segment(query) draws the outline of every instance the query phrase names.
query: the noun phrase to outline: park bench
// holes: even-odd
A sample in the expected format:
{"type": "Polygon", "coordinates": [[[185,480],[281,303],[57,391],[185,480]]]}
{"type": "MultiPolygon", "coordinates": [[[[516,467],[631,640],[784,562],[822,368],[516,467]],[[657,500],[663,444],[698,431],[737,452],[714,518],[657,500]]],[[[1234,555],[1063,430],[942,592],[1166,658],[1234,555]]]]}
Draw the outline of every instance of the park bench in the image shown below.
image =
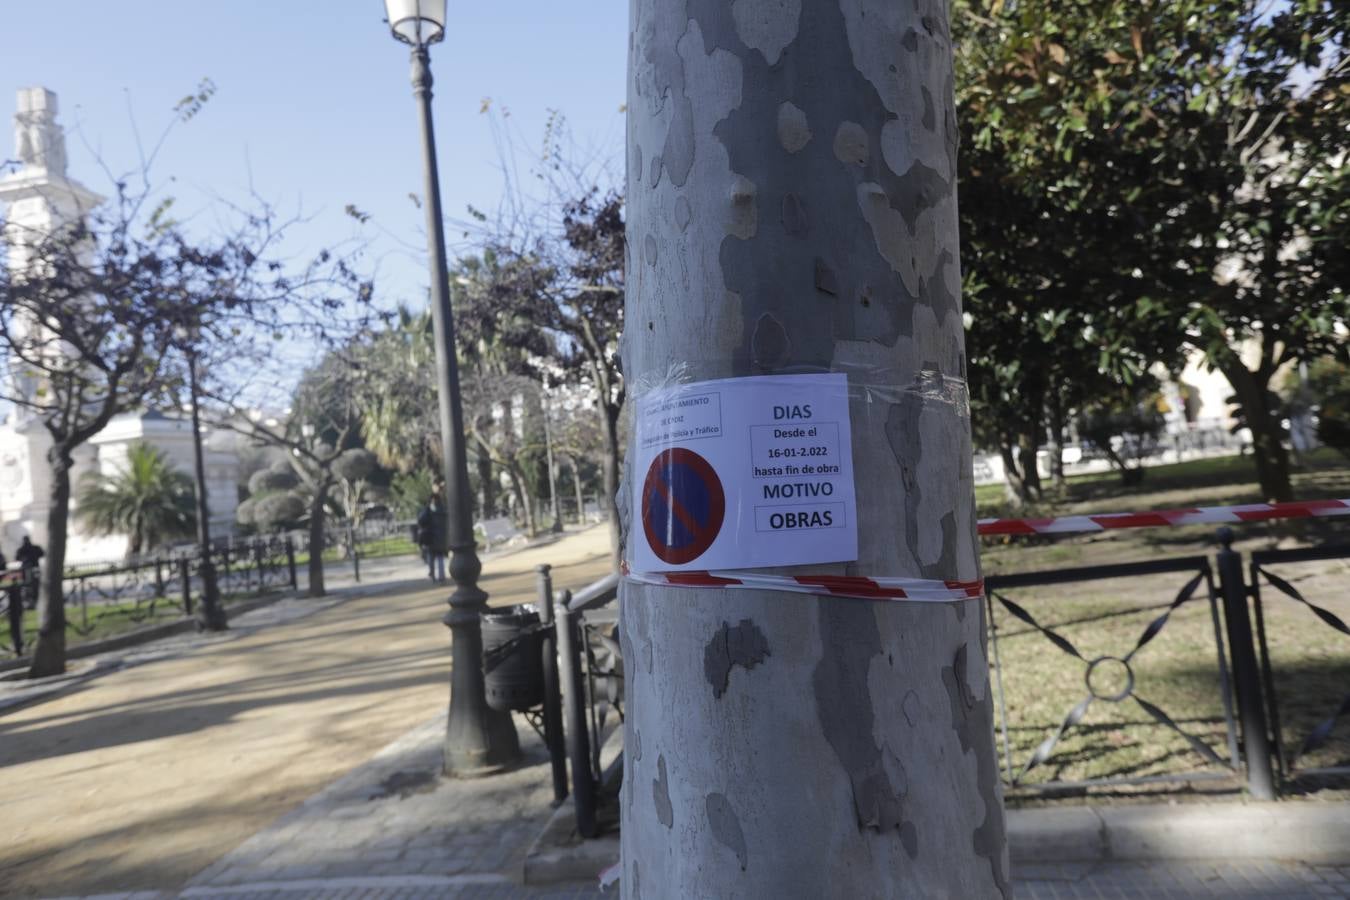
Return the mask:
{"type": "Polygon", "coordinates": [[[525,542],[527,536],[517,528],[509,517],[499,517],[478,522],[475,528],[483,532],[486,549],[490,550],[496,544],[512,545],[525,542]]]}

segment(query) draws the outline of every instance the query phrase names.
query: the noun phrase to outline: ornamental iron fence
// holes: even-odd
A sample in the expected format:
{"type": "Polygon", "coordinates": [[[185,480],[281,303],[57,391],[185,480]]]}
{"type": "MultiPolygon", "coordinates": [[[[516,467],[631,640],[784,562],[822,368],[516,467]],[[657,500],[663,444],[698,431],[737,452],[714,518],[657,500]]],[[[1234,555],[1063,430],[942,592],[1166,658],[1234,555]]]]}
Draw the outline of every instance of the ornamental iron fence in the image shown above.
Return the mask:
{"type": "MultiPolygon", "coordinates": [[[[991,667],[998,703],[997,733],[1007,787],[1036,792],[1183,781],[1231,779],[1240,766],[1232,681],[1220,623],[1219,594],[1209,560],[1201,555],[1185,558],[992,576],[985,580],[991,667]],[[1140,664],[1178,612],[1197,603],[1208,610],[1203,646],[1198,645],[1193,624],[1185,638],[1187,651],[1202,651],[1213,656],[1210,686],[1221,707],[1216,723],[1213,708],[1197,720],[1180,718],[1147,696],[1151,683],[1140,664]],[[1188,576],[1164,606],[1127,607],[1087,617],[1087,622],[1053,621],[1055,606],[1034,612],[1009,597],[1011,592],[1051,585],[1099,585],[1127,579],[1170,575],[1188,576]],[[1187,753],[1168,753],[1166,757],[1188,756],[1193,765],[1174,771],[1064,779],[1054,776],[1038,781],[1030,776],[1050,770],[1068,735],[1078,733],[1073,762],[1110,756],[1121,748],[1098,745],[1140,724],[1163,729],[1180,740],[1187,753]],[[1060,653],[1054,656],[1081,673],[1081,686],[1075,690],[1059,673],[1026,673],[1042,681],[1034,689],[1018,691],[1019,697],[1048,701],[1053,685],[1080,696],[1049,728],[1010,714],[1006,686],[1020,674],[1006,663],[1010,637],[1041,637],[1060,653]],[[1151,616],[1133,639],[1117,646],[1081,649],[1082,637],[1072,638],[1065,633],[1065,624],[1098,624],[1107,617],[1151,616]],[[1020,740],[1044,729],[1043,737],[1029,753],[1014,750],[1014,731],[1020,740]],[[1222,740],[1196,733],[1197,724],[1210,733],[1219,724],[1222,740]],[[1019,632],[1010,632],[1009,620],[1029,626],[1019,632]],[[1086,722],[1094,709],[1102,712],[1097,723],[1086,722]],[[1130,713],[1143,713],[1141,723],[1130,713]]],[[[1028,647],[1020,655],[1025,662],[1041,653],[1028,647]]],[[[1156,762],[1134,762],[1136,768],[1156,768],[1156,762]]],[[[1019,715],[1030,702],[1013,706],[1019,715]]]]}

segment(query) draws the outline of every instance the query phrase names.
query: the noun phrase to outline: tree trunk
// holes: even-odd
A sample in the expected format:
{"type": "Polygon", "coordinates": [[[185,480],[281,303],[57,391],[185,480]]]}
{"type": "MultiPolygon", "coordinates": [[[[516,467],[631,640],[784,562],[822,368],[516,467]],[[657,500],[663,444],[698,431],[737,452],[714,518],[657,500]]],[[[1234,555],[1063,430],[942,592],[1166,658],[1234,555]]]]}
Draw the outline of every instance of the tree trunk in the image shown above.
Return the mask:
{"type": "Polygon", "coordinates": [[[1022,508],[1029,500],[1026,485],[1021,471],[1019,467],[1014,445],[1005,441],[1000,443],[1000,455],[1004,466],[1005,498],[1009,505],[1015,508],[1022,508]]]}
{"type": "Polygon", "coordinates": [[[507,467],[508,474],[517,503],[518,508],[522,510],[528,535],[532,538],[537,535],[534,507],[524,483],[524,479],[519,471],[519,467],[513,463],[507,467]]]}
{"type": "MultiPolygon", "coordinates": [[[[630,50],[627,304],[622,368],[631,385],[772,374],[830,371],[848,372],[857,500],[858,561],[788,571],[969,580],[978,577],[969,423],[954,406],[912,390],[925,369],[964,378],[955,186],[956,135],[947,8],[941,0],[906,3],[678,3],[673,0],[633,0],[630,50]]],[[[938,604],[854,600],[755,590],[664,587],[624,582],[621,595],[626,700],[622,846],[624,897],[1007,897],[1007,856],[980,599],[938,604]]],[[[629,541],[644,540],[629,510],[629,541]]]]}
{"type": "Polygon", "coordinates": [[[1253,437],[1253,456],[1263,497],[1268,502],[1288,502],[1294,500],[1288,454],[1283,444],[1280,425],[1275,419],[1269,403],[1269,377],[1251,371],[1234,355],[1234,359],[1221,366],[1221,370],[1233,388],[1244,417],[1253,437]]]}
{"type": "Polygon", "coordinates": [[[1049,408],[1051,427],[1051,452],[1050,463],[1052,482],[1056,490],[1062,491],[1066,486],[1066,479],[1064,467],[1064,446],[1065,418],[1063,404],[1058,392],[1051,390],[1049,394],[1049,408]]]}
{"type": "Polygon", "coordinates": [[[329,485],[326,480],[316,483],[311,505],[309,523],[309,535],[310,553],[308,563],[308,586],[307,597],[325,597],[324,562],[323,558],[325,529],[325,506],[329,485]]]}
{"type": "MultiPolygon", "coordinates": [[[[492,459],[485,449],[478,453],[476,463],[481,499],[480,518],[485,519],[493,518],[496,513],[496,490],[497,486],[494,476],[492,459]]],[[[492,421],[490,413],[478,418],[476,427],[480,435],[490,435],[492,421]]]]}
{"type": "Polygon", "coordinates": [[[572,477],[577,508],[577,524],[585,524],[584,499],[580,475],[580,468],[575,458],[569,455],[565,457],[572,477]]]}
{"type": "Polygon", "coordinates": [[[622,540],[618,504],[619,486],[621,467],[619,439],[619,419],[622,409],[606,403],[602,410],[603,449],[602,474],[611,550],[614,565],[617,570],[622,562],[622,540]]]}
{"type": "Polygon", "coordinates": [[[1036,438],[1031,434],[1023,434],[1020,439],[1017,449],[1018,459],[1025,495],[1028,500],[1039,500],[1042,496],[1042,489],[1039,469],[1037,463],[1037,454],[1038,448],[1036,438]]]}
{"type": "Polygon", "coordinates": [[[66,653],[66,623],[63,584],[64,565],[67,552],[72,459],[70,450],[54,443],[47,453],[51,471],[45,563],[41,576],[38,613],[39,632],[33,647],[29,678],[38,678],[61,674],[65,671],[66,653]]]}

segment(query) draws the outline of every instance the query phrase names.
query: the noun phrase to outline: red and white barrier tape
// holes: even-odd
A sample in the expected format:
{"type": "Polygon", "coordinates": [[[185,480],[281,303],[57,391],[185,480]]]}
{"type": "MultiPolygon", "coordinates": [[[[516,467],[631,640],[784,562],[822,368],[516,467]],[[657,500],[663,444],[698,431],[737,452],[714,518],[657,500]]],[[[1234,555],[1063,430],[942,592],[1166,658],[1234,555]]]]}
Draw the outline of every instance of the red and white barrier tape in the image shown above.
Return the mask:
{"type": "Polygon", "coordinates": [[[738,588],[780,591],[879,600],[904,600],[924,602],[946,602],[983,597],[983,581],[946,581],[910,578],[871,578],[855,576],[817,575],[788,576],[746,571],[690,571],[655,573],[624,572],[628,580],[648,584],[697,588],[738,588]]]}
{"type": "MultiPolygon", "coordinates": [[[[981,597],[984,593],[984,581],[945,581],[913,578],[818,575],[787,576],[748,571],[689,571],[654,573],[630,572],[625,564],[624,577],[631,581],[655,585],[697,588],[733,588],[768,590],[876,600],[903,600],[923,602],[947,602],[981,597]]],[[[1350,515],[1350,500],[1324,500],[1318,501],[1162,510],[1152,512],[1070,516],[1044,519],[981,519],[978,527],[980,535],[1062,534],[1127,528],[1253,522],[1281,519],[1350,515]]]]}
{"type": "Polygon", "coordinates": [[[1350,499],[1342,500],[1322,500],[1269,504],[1252,504],[1235,506],[1161,510],[1152,512],[1069,516],[1041,519],[984,519],[977,524],[981,536],[1080,533],[1129,528],[1205,524],[1223,524],[1299,518],[1343,516],[1350,515],[1350,499]]]}

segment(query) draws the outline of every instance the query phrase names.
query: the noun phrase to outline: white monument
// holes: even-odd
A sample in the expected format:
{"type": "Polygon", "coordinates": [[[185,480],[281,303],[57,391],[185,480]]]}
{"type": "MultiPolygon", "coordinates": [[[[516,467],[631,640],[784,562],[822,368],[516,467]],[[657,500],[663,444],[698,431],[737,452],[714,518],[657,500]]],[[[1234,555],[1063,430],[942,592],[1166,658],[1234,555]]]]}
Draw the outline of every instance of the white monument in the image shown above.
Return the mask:
{"type": "MultiPolygon", "coordinates": [[[[32,244],[64,225],[82,219],[104,199],[68,176],[64,134],[56,121],[57,95],[41,87],[19,89],[15,128],[15,151],[20,167],[0,176],[0,205],[3,227],[0,231],[11,271],[22,271],[30,265],[32,244]]],[[[32,411],[18,404],[0,412],[6,416],[0,424],[0,550],[10,559],[24,534],[45,546],[50,476],[47,453],[51,443],[49,433],[32,411]]],[[[193,450],[190,418],[149,412],[120,415],[76,453],[71,487],[77,494],[81,477],[89,471],[111,476],[124,468],[129,446],[142,440],[164,453],[175,467],[193,474],[193,450]]],[[[212,536],[232,533],[237,499],[238,462],[233,433],[223,432],[206,436],[205,463],[212,536]]],[[[118,560],[126,550],[127,536],[94,536],[84,533],[72,515],[67,554],[68,563],[118,560]]],[[[7,387],[7,393],[32,396],[38,385],[19,381],[7,387]]]]}

